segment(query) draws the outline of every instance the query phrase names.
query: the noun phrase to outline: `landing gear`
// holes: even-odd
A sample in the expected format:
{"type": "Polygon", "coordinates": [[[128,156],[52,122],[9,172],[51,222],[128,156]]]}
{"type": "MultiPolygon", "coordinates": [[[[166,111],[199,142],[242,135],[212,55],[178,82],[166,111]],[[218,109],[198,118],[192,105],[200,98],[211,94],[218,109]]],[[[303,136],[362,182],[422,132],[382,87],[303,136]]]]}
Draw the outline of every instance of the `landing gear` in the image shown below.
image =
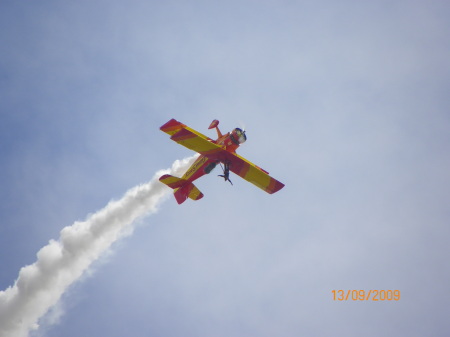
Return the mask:
{"type": "Polygon", "coordinates": [[[233,185],[230,179],[229,178],[229,168],[230,164],[227,162],[228,163],[224,163],[224,167],[222,167],[223,171],[224,174],[222,175],[218,175],[219,177],[223,177],[225,181],[229,181],[231,185],[233,185]]]}

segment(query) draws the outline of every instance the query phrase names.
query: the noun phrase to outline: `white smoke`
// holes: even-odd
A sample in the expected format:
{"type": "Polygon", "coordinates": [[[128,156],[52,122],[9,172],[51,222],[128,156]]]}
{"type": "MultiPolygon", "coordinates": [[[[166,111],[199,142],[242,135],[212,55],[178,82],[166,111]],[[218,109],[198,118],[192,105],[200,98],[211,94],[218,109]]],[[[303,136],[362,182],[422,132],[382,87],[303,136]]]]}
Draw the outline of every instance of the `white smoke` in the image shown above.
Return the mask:
{"type": "Polygon", "coordinates": [[[37,330],[39,319],[58,303],[59,299],[69,286],[80,278],[93,262],[99,258],[115,241],[132,231],[133,221],[150,213],[156,212],[159,205],[171,191],[168,187],[159,182],[157,178],[166,173],[180,176],[192,163],[196,156],[174,162],[171,169],[157,172],[150,182],[130,189],[120,200],[110,202],[106,207],[91,215],[83,222],[76,222],[70,226],[63,228],[58,241],[52,240],[37,253],[37,262],[22,268],[14,285],[0,292],[0,337],[26,337],[31,330],[37,330]]]}

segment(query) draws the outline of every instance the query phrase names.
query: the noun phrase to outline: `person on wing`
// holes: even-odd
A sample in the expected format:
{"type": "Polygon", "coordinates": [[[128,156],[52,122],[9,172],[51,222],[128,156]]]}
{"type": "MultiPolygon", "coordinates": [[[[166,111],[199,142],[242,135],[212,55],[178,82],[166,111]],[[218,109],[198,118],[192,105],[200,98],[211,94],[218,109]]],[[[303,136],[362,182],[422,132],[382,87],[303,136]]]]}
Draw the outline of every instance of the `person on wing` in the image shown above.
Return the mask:
{"type": "Polygon", "coordinates": [[[224,167],[223,170],[224,174],[222,175],[218,175],[219,177],[223,177],[225,181],[229,181],[231,185],[233,185],[230,179],[229,178],[230,171],[229,168],[229,163],[227,162],[228,163],[224,163],[224,167]]]}

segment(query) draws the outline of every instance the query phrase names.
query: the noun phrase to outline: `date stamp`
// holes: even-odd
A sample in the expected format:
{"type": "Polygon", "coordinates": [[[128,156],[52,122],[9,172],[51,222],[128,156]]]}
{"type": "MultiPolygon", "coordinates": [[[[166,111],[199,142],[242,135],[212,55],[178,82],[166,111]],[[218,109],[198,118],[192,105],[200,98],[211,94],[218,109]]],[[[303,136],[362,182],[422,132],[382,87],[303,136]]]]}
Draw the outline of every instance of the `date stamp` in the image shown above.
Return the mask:
{"type": "Polygon", "coordinates": [[[357,301],[399,301],[401,297],[401,293],[400,290],[332,290],[333,300],[336,301],[350,301],[348,300],[357,301]]]}

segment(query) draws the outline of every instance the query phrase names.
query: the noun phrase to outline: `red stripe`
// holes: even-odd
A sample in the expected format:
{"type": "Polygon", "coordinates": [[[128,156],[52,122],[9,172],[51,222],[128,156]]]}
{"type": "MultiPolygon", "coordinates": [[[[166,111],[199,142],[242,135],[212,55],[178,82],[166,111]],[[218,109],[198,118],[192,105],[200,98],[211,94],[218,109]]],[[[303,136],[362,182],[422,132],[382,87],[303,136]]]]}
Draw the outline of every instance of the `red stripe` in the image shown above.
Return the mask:
{"type": "Polygon", "coordinates": [[[163,132],[168,132],[183,128],[183,127],[187,126],[182,123],[181,123],[174,119],[172,119],[166,123],[162,126],[161,125],[160,130],[165,131],[163,132]]]}
{"type": "Polygon", "coordinates": [[[171,136],[171,139],[177,142],[185,140],[190,139],[197,137],[197,135],[185,129],[181,129],[180,131],[171,136]]]}
{"type": "Polygon", "coordinates": [[[245,177],[248,172],[250,168],[250,165],[246,163],[244,163],[240,169],[238,175],[243,176],[241,177],[245,177]]]}
{"type": "Polygon", "coordinates": [[[285,186],[283,184],[275,179],[273,178],[272,177],[268,186],[265,190],[267,192],[271,194],[272,194],[278,191],[285,186]]]}

